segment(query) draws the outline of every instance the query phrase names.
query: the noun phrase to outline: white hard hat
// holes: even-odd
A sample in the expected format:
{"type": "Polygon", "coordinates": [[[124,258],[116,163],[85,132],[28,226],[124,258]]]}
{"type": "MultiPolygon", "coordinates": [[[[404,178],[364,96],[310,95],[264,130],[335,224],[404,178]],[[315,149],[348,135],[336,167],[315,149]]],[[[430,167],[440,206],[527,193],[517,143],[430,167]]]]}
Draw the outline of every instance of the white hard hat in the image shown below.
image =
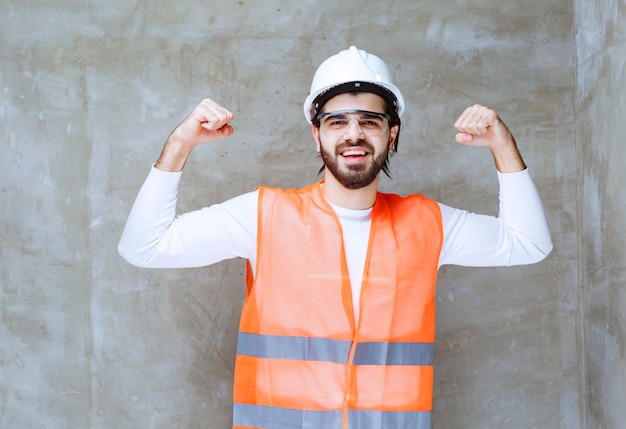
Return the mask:
{"type": "Polygon", "coordinates": [[[386,99],[396,109],[398,116],[402,115],[404,108],[404,101],[400,91],[393,83],[388,67],[379,57],[358,49],[352,45],[349,49],[341,51],[327,59],[318,67],[312,82],[309,96],[305,100],[303,108],[306,119],[310,123],[320,107],[332,97],[341,93],[356,91],[372,92],[386,99]]]}

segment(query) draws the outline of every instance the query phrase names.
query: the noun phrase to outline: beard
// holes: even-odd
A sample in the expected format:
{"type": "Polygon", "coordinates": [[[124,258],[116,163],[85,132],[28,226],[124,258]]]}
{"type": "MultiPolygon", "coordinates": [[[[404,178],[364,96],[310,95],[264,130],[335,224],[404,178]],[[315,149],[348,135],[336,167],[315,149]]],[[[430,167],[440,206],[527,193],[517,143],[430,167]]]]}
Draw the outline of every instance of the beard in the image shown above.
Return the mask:
{"type": "Polygon", "coordinates": [[[372,145],[364,141],[359,141],[354,144],[342,143],[337,146],[334,153],[325,149],[323,144],[320,144],[320,154],[325,166],[335,178],[340,183],[348,189],[359,189],[370,185],[377,177],[385,164],[389,153],[388,149],[379,154],[376,153],[372,145]],[[345,147],[357,146],[366,148],[371,155],[372,158],[366,162],[355,164],[348,164],[341,167],[339,165],[340,151],[345,147]]]}

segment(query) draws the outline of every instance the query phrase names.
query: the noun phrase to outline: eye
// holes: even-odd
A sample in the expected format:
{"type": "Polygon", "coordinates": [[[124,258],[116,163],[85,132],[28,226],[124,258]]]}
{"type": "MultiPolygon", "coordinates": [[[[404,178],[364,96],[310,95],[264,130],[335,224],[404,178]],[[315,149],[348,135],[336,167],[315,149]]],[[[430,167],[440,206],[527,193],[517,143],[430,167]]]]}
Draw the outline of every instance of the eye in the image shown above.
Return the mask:
{"type": "Polygon", "coordinates": [[[347,118],[340,116],[331,116],[326,119],[325,123],[330,127],[341,127],[346,126],[348,122],[347,118]]]}
{"type": "Polygon", "coordinates": [[[383,121],[379,118],[362,118],[359,122],[360,126],[363,127],[372,129],[373,128],[381,128],[383,123],[383,121]]]}

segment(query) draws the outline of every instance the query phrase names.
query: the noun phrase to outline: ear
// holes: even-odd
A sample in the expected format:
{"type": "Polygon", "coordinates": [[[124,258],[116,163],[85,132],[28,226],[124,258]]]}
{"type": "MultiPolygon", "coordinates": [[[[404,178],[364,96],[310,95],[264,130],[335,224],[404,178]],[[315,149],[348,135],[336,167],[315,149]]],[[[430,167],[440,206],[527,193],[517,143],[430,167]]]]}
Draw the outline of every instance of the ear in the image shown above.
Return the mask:
{"type": "Polygon", "coordinates": [[[321,151],[320,136],[320,132],[319,127],[315,126],[316,125],[311,125],[311,128],[312,134],[316,143],[316,150],[319,154],[321,151]]]}
{"type": "Polygon", "coordinates": [[[394,125],[390,130],[390,135],[389,140],[390,138],[389,147],[389,153],[391,154],[394,152],[395,142],[399,129],[399,125],[394,125]]]}

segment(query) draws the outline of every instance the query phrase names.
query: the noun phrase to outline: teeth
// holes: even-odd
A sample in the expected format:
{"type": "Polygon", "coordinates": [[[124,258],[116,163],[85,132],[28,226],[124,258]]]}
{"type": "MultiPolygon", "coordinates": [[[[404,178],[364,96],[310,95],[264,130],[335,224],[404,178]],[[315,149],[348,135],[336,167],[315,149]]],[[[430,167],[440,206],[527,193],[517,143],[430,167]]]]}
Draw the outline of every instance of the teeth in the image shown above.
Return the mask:
{"type": "Polygon", "coordinates": [[[349,150],[342,153],[343,156],[365,156],[366,154],[366,152],[365,151],[357,150],[349,150]]]}

